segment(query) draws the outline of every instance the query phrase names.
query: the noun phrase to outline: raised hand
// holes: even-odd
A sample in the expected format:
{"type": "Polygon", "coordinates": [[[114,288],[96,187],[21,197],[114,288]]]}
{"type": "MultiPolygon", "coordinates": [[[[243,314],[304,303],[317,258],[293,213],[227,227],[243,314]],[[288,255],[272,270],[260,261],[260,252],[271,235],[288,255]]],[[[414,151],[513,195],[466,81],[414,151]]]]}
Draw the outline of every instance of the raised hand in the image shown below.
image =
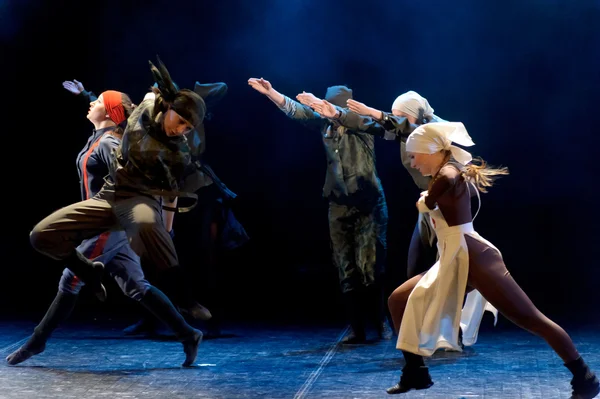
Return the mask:
{"type": "Polygon", "coordinates": [[[76,80],[72,80],[74,81],[64,81],[62,84],[65,89],[74,94],[77,95],[84,91],[84,87],[82,83],[76,80]]]}
{"type": "Polygon", "coordinates": [[[312,109],[323,117],[330,118],[336,118],[338,115],[338,110],[334,105],[330,103],[325,100],[319,100],[309,104],[312,109]]]}
{"type": "Polygon", "coordinates": [[[261,78],[251,78],[247,81],[249,85],[260,93],[265,95],[269,94],[272,90],[273,88],[270,82],[261,78]]]}
{"type": "Polygon", "coordinates": [[[320,99],[315,96],[311,93],[302,92],[296,96],[296,99],[302,104],[308,106],[312,103],[320,101],[320,99]]]}
{"type": "Polygon", "coordinates": [[[355,100],[351,99],[347,100],[347,105],[350,110],[355,113],[361,115],[370,116],[373,109],[367,106],[363,103],[359,102],[355,100]]]}

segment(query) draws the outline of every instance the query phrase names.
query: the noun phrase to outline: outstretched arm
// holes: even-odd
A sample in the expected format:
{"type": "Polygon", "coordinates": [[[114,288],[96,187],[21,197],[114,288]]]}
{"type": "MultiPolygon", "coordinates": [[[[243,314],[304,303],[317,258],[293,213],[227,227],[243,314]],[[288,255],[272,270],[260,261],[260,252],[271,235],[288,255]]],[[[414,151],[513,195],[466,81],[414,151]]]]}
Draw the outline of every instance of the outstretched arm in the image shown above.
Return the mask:
{"type": "Polygon", "coordinates": [[[261,78],[250,78],[247,83],[254,89],[268,98],[274,103],[289,117],[311,127],[320,127],[323,122],[321,116],[313,111],[310,107],[304,105],[280,93],[272,87],[270,82],[261,78]]]}
{"type": "Polygon", "coordinates": [[[404,117],[396,116],[368,106],[355,100],[350,99],[347,103],[348,107],[351,113],[345,112],[339,117],[343,124],[351,124],[356,125],[359,130],[372,134],[382,136],[387,139],[392,139],[399,138],[404,141],[417,126],[412,124],[404,117]],[[356,115],[362,115],[364,118],[353,116],[352,113],[356,115]]]}
{"type": "Polygon", "coordinates": [[[412,124],[405,118],[382,113],[384,116],[382,120],[377,120],[371,117],[363,116],[351,111],[340,109],[339,122],[347,128],[382,137],[388,140],[394,140],[398,138],[405,140],[417,126],[412,124]]]}
{"type": "Polygon", "coordinates": [[[97,100],[97,96],[91,91],[86,91],[82,83],[76,80],[71,81],[64,81],[63,86],[66,90],[74,94],[88,102],[92,102],[97,100]]]}
{"type": "Polygon", "coordinates": [[[349,129],[366,133],[394,140],[398,137],[405,139],[417,126],[410,124],[406,118],[393,116],[365,105],[354,100],[348,100],[349,110],[338,107],[309,93],[301,93],[297,97],[303,104],[308,105],[319,114],[323,116],[337,121],[342,125],[349,129]],[[381,122],[376,118],[382,118],[381,122]]]}

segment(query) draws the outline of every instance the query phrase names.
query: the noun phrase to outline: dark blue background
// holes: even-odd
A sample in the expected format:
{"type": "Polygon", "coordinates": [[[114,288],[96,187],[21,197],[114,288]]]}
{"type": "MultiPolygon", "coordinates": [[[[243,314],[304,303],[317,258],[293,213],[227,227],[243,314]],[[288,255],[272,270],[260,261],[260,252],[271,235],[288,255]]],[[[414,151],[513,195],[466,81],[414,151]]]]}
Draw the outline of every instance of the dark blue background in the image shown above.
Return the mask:
{"type": "MultiPolygon", "coordinates": [[[[330,261],[326,201],[320,196],[325,174],[325,158],[319,135],[287,119],[271,102],[246,85],[249,77],[265,77],[282,93],[294,96],[305,89],[321,97],[328,85],[345,84],[353,88],[355,99],[387,111],[398,94],[414,89],[427,98],[441,118],[464,122],[477,145],[472,150],[494,165],[507,165],[512,173],[483,197],[483,207],[475,225],[478,231],[502,250],[508,269],[541,309],[552,316],[585,320],[599,316],[598,230],[596,224],[600,67],[600,4],[596,1],[411,2],[401,1],[301,1],[297,0],[96,2],[7,0],[0,2],[4,166],[3,183],[3,268],[0,283],[0,300],[4,311],[41,312],[56,292],[61,266],[31,251],[27,233],[35,223],[54,210],[79,199],[75,159],[93,127],[85,118],[87,107],[62,88],[61,81],[76,79],[98,94],[107,88],[125,91],[138,103],[152,82],[147,62],[159,54],[180,86],[190,86],[195,82],[225,81],[229,86],[228,96],[214,109],[214,118],[207,123],[207,159],[229,187],[239,194],[236,213],[251,235],[251,244],[228,255],[223,265],[230,314],[242,318],[282,318],[341,317],[335,271],[330,261]]],[[[389,205],[389,255],[390,287],[404,281],[407,246],[417,216],[414,205],[419,193],[400,163],[397,143],[377,141],[377,164],[389,205]]],[[[94,309],[118,312],[129,304],[111,284],[112,295],[107,306],[99,306],[87,293],[84,297],[94,309]]]]}

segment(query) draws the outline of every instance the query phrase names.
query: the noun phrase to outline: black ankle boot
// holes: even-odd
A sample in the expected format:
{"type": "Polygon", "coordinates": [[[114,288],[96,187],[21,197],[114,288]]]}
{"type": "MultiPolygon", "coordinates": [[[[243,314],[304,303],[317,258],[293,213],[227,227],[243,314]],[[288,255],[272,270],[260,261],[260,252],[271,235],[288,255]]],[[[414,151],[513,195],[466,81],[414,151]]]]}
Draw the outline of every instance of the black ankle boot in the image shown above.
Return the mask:
{"type": "Polygon", "coordinates": [[[6,358],[7,363],[11,365],[16,365],[44,351],[47,341],[53,332],[61,322],[68,318],[72,311],[77,301],[77,295],[58,292],[54,300],[40,323],[36,327],[33,334],[25,344],[6,358]]]}
{"type": "Polygon", "coordinates": [[[589,399],[593,398],[600,393],[600,383],[597,377],[589,368],[580,356],[579,358],[564,365],[572,372],[573,376],[571,381],[572,389],[572,394],[571,399],[589,399]]]}
{"type": "Polygon", "coordinates": [[[363,304],[361,300],[365,298],[359,290],[352,290],[352,291],[344,293],[344,301],[351,328],[350,333],[341,340],[342,344],[352,345],[357,344],[364,344],[366,341],[366,336],[364,319],[363,304]]]}
{"type": "Polygon", "coordinates": [[[399,382],[385,391],[389,394],[396,394],[408,392],[413,389],[417,390],[428,389],[433,385],[433,382],[426,366],[422,366],[417,368],[409,368],[405,367],[402,371],[402,374],[399,382]]]}
{"type": "Polygon", "coordinates": [[[371,321],[377,333],[378,338],[381,340],[390,340],[393,335],[392,329],[386,322],[383,284],[376,282],[366,288],[367,305],[368,303],[367,312],[367,316],[371,321]]]}
{"type": "Polygon", "coordinates": [[[93,262],[82,255],[79,251],[75,250],[73,254],[66,259],[66,267],[70,269],[77,277],[93,290],[96,297],[102,302],[106,301],[107,294],[106,290],[102,283],[102,279],[104,271],[104,266],[102,262],[93,262]]]}
{"type": "Polygon", "coordinates": [[[182,365],[185,367],[191,366],[196,359],[198,348],[202,340],[203,335],[201,331],[193,328],[188,324],[180,313],[176,309],[164,293],[155,287],[150,287],[139,302],[144,306],[173,331],[178,339],[183,345],[186,358],[182,365]]]}
{"type": "Polygon", "coordinates": [[[587,377],[575,377],[571,380],[572,390],[572,394],[571,399],[590,399],[596,397],[600,392],[600,384],[598,379],[592,371],[587,377]]]}

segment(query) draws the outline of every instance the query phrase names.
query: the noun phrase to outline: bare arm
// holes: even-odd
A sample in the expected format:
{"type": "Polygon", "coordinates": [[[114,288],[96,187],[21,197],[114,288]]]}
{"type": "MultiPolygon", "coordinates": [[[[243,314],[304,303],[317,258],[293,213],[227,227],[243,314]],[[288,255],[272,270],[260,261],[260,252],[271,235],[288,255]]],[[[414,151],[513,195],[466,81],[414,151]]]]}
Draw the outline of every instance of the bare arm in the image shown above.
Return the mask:
{"type": "Polygon", "coordinates": [[[382,136],[388,139],[392,139],[399,138],[405,140],[416,127],[416,125],[412,125],[405,117],[396,116],[368,106],[355,100],[348,100],[347,104],[351,113],[347,116],[343,114],[340,117],[341,123],[347,127],[352,128],[350,125],[354,126],[353,128],[372,134],[382,136]],[[363,118],[352,116],[352,113],[362,116],[363,118]]]}
{"type": "MultiPolygon", "coordinates": [[[[163,220],[165,225],[166,231],[171,232],[173,228],[174,214],[174,212],[163,209],[162,212],[163,220]]],[[[163,198],[164,202],[163,206],[174,208],[177,206],[177,198],[174,199],[174,201],[169,201],[169,198],[163,198]]]]}
{"type": "Polygon", "coordinates": [[[280,93],[276,90],[274,88],[270,88],[272,89],[266,94],[265,95],[274,103],[279,107],[283,107],[285,103],[285,99],[284,95],[280,93]]]}
{"type": "Polygon", "coordinates": [[[248,81],[248,85],[260,93],[264,95],[272,101],[279,107],[283,107],[285,102],[284,96],[280,93],[274,89],[270,82],[262,78],[250,78],[248,81]]]}
{"type": "Polygon", "coordinates": [[[376,110],[354,100],[348,100],[349,110],[334,105],[325,100],[320,99],[309,93],[301,93],[297,97],[302,103],[309,106],[321,116],[334,120],[351,130],[357,131],[394,140],[398,137],[405,138],[416,128],[416,125],[412,125],[406,118],[393,116],[378,110],[376,110]],[[375,119],[382,118],[381,121],[375,119]]]}
{"type": "Polygon", "coordinates": [[[249,78],[248,83],[251,87],[271,100],[281,110],[290,118],[298,121],[310,126],[316,127],[320,127],[323,122],[321,116],[315,112],[309,107],[302,104],[282,94],[273,88],[270,82],[261,78],[249,78]]]}

